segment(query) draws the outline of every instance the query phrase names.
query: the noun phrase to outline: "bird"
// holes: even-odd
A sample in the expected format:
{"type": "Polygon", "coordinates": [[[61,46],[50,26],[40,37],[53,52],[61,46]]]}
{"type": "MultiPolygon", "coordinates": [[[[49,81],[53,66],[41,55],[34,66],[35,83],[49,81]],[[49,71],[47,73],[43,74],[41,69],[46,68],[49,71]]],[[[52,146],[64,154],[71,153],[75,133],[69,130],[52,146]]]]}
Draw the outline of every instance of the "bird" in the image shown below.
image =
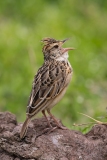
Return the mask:
{"type": "Polygon", "coordinates": [[[33,117],[40,112],[42,112],[42,113],[46,119],[48,124],[51,129],[52,127],[52,125],[50,123],[46,114],[46,111],[53,120],[55,122],[56,126],[62,129],[65,127],[61,126],[54,116],[52,114],[50,111],[52,107],[54,107],[62,98],[63,97],[72,78],[73,70],[71,65],[68,59],[68,52],[69,50],[73,50],[75,48],[64,48],[62,47],[63,45],[69,38],[62,40],[57,40],[53,38],[47,37],[41,40],[43,44],[42,53],[43,51],[44,60],[43,65],[38,69],[37,73],[34,77],[34,80],[33,80],[31,92],[28,102],[26,114],[26,119],[22,126],[20,134],[20,138],[23,139],[26,135],[26,131],[27,133],[28,126],[33,117]]]}

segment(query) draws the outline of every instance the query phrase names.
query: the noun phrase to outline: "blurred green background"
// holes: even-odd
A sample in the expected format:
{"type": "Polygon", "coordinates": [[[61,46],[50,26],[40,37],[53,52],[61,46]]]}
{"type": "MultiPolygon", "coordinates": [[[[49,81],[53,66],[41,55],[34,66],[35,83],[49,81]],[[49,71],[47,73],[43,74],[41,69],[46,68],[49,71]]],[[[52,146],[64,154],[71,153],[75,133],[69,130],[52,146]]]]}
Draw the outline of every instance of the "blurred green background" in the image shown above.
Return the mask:
{"type": "MultiPolygon", "coordinates": [[[[25,120],[25,115],[26,107],[30,93],[33,79],[38,69],[43,63],[42,46],[40,40],[45,37],[52,37],[58,39],[71,38],[64,46],[77,48],[75,50],[69,52],[69,59],[72,65],[74,72],[72,81],[68,89],[66,94],[60,103],[56,104],[58,105],[52,109],[52,113],[57,117],[61,119],[66,126],[70,128],[74,122],[79,123],[85,123],[91,121],[86,117],[79,114],[78,115],[78,111],[84,113],[92,117],[96,118],[103,115],[106,115],[107,99],[107,0],[65,0],[67,1],[61,0],[17,0],[19,1],[11,0],[0,1],[0,111],[9,111],[16,114],[18,121],[21,122],[25,120]]],[[[41,113],[36,117],[41,116],[41,113]]]]}

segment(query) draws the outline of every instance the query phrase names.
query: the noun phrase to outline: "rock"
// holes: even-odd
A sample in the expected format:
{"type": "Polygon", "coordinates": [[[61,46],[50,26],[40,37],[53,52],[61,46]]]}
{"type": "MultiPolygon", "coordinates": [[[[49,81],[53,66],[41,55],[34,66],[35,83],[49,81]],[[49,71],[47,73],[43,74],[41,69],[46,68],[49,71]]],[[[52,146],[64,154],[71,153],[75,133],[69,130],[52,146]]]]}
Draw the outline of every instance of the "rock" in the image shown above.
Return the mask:
{"type": "MultiPolygon", "coordinates": [[[[36,119],[32,121],[29,125],[28,130],[26,136],[22,141],[19,136],[22,124],[18,124],[15,115],[12,114],[8,112],[7,112],[2,113],[1,111],[0,116],[0,160],[106,160],[107,158],[107,126],[105,125],[100,125],[100,124],[93,126],[93,128],[87,134],[83,135],[81,132],[67,129],[68,130],[55,129],[52,133],[44,132],[47,127],[48,127],[45,118],[36,119]]],[[[54,122],[51,122],[54,127],[54,122]]]]}

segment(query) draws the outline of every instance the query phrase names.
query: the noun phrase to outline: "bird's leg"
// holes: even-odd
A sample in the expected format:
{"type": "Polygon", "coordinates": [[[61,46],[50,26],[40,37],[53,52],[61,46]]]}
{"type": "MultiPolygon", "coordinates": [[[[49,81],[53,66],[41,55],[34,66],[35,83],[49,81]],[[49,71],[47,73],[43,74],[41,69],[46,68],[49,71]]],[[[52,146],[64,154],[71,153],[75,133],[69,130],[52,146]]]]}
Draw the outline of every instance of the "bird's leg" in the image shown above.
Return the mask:
{"type": "Polygon", "coordinates": [[[63,129],[68,129],[60,124],[59,123],[53,115],[51,114],[50,109],[47,109],[47,112],[54,121],[56,124],[58,128],[63,129]]]}
{"type": "Polygon", "coordinates": [[[42,113],[46,119],[49,127],[52,128],[52,126],[49,121],[47,116],[46,115],[45,110],[42,110],[42,113]]]}

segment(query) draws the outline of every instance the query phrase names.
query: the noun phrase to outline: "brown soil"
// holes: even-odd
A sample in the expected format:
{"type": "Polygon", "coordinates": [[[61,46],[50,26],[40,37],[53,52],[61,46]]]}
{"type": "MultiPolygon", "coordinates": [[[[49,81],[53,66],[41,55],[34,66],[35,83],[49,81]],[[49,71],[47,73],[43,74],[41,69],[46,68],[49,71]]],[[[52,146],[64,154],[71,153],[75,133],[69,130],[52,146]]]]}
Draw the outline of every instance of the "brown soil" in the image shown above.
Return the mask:
{"type": "MultiPolygon", "coordinates": [[[[43,118],[34,120],[30,123],[26,137],[22,140],[20,140],[19,135],[21,128],[22,124],[18,124],[15,115],[12,114],[8,112],[7,112],[2,113],[1,111],[0,116],[0,160],[107,160],[107,126],[105,125],[95,125],[87,134],[83,135],[81,132],[72,130],[65,130],[57,129],[50,133],[44,132],[45,128],[47,128],[47,123],[45,119],[43,118]]],[[[53,121],[52,124],[54,125],[53,121]]]]}

